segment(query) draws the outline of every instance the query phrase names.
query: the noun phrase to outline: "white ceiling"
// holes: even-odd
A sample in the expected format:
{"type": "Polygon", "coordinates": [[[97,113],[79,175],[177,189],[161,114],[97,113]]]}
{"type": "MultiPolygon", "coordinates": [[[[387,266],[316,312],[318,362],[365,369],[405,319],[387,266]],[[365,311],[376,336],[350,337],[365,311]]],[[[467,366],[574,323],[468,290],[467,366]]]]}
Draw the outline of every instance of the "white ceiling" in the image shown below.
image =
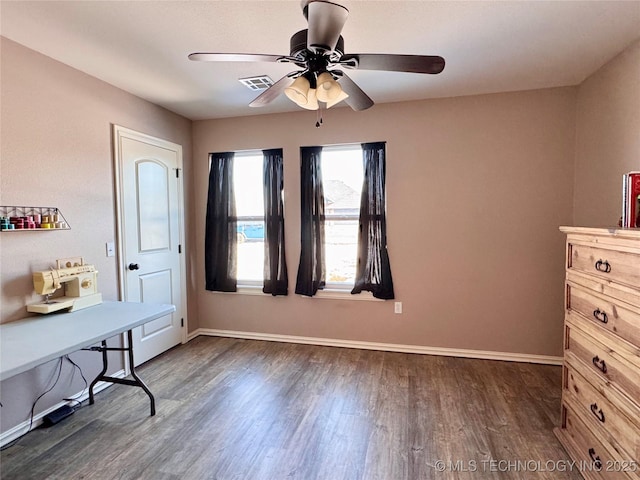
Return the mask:
{"type": "MultiPolygon", "coordinates": [[[[253,108],[246,106],[258,95],[237,82],[238,78],[266,74],[275,81],[293,69],[291,64],[252,63],[208,63],[188,61],[187,55],[195,51],[288,55],[290,35],[306,27],[299,0],[273,1],[1,1],[0,6],[0,34],[19,43],[191,119],[217,118],[299,110],[283,95],[267,107],[253,108]]],[[[343,34],[346,53],[393,53],[439,55],[446,59],[446,69],[439,75],[362,71],[349,71],[349,75],[377,103],[576,85],[640,37],[640,1],[336,1],[346,6],[350,12],[343,34]]]]}

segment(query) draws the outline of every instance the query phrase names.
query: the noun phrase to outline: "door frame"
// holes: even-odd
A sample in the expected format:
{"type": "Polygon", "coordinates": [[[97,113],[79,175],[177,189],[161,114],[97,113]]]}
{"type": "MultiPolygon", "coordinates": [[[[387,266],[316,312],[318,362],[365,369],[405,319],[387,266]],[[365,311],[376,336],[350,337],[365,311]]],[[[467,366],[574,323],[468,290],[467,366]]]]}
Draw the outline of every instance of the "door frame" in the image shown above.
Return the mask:
{"type": "MultiPolygon", "coordinates": [[[[163,148],[174,150],[178,153],[178,172],[183,172],[183,158],[181,145],[118,125],[112,123],[113,131],[113,141],[115,184],[115,197],[116,203],[115,207],[116,233],[116,251],[119,297],[120,301],[125,301],[126,291],[126,273],[123,256],[124,252],[124,221],[123,187],[122,144],[121,139],[126,138],[145,142],[163,148]]],[[[179,256],[180,260],[180,294],[182,306],[182,316],[184,323],[181,333],[181,344],[188,342],[188,320],[186,286],[186,264],[185,243],[183,174],[178,175],[178,230],[179,242],[182,247],[182,252],[179,256]]],[[[130,371],[128,359],[125,358],[125,371],[128,375],[130,371]]],[[[127,342],[123,335],[123,342],[127,342]]]]}

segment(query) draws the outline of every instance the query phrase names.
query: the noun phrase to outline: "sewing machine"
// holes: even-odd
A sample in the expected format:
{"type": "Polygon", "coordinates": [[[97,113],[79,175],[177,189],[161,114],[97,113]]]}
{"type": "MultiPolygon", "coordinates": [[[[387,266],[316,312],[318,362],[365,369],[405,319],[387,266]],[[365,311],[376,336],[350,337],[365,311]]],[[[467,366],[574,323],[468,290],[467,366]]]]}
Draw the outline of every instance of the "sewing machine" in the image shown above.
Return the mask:
{"type": "Polygon", "coordinates": [[[65,309],[73,311],[102,303],[102,296],[97,290],[97,271],[94,265],[85,264],[81,257],[57,260],[57,268],[46,271],[34,272],[33,277],[34,288],[37,293],[45,296],[45,302],[27,305],[27,311],[45,314],[65,309]],[[50,298],[51,294],[64,286],[65,295],[61,297],[50,298]]]}

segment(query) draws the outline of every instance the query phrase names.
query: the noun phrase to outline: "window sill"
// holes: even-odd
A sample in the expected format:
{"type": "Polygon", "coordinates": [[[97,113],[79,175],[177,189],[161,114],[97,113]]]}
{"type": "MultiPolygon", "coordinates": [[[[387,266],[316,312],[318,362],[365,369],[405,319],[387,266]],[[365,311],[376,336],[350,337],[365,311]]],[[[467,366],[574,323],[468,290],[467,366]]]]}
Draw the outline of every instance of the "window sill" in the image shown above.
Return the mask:
{"type": "MultiPolygon", "coordinates": [[[[362,292],[359,294],[351,294],[349,289],[326,288],[322,290],[319,290],[314,297],[300,296],[303,298],[316,298],[323,299],[344,300],[363,301],[384,302],[385,300],[373,297],[372,292],[362,292]]],[[[219,292],[215,291],[210,293],[222,294],[243,295],[264,296],[271,297],[271,295],[263,293],[262,286],[241,285],[237,287],[237,292],[219,292]]]]}
{"type": "Polygon", "coordinates": [[[210,293],[218,294],[245,295],[250,295],[271,296],[267,294],[264,294],[262,290],[262,286],[254,286],[244,285],[240,286],[240,284],[235,292],[210,291],[210,293]]]}
{"type": "Polygon", "coordinates": [[[304,297],[307,298],[332,299],[345,300],[366,301],[384,302],[384,300],[373,297],[372,292],[362,292],[358,294],[351,294],[351,290],[342,289],[338,289],[326,288],[322,290],[319,290],[314,297],[304,297]]]}
{"type": "Polygon", "coordinates": [[[238,285],[236,293],[246,295],[250,295],[271,296],[262,292],[263,286],[249,285],[238,285]]]}

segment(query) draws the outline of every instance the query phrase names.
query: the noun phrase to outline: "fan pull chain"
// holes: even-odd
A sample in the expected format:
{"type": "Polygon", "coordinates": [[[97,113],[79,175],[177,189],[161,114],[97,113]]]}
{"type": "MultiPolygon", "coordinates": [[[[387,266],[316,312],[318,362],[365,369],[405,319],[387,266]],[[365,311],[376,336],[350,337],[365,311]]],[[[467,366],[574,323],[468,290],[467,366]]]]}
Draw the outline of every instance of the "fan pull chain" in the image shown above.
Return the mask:
{"type": "Polygon", "coordinates": [[[319,128],[323,123],[321,107],[316,111],[317,113],[316,129],[317,128],[319,128]]]}

